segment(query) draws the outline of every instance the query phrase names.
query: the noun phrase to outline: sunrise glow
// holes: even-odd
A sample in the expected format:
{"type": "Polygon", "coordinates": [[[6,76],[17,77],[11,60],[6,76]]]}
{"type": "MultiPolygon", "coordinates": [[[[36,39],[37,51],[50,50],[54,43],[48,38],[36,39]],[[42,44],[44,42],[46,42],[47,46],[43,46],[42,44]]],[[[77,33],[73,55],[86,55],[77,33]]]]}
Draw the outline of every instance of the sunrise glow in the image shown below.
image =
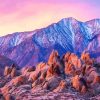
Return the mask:
{"type": "Polygon", "coordinates": [[[0,0],[0,36],[7,35],[5,34],[10,34],[14,32],[26,31],[30,31],[36,29],[37,29],[48,26],[50,24],[58,21],[63,18],[72,17],[76,18],[76,19],[81,21],[85,21],[96,18],[100,18],[100,8],[99,3],[100,5],[100,0],[0,0]]]}

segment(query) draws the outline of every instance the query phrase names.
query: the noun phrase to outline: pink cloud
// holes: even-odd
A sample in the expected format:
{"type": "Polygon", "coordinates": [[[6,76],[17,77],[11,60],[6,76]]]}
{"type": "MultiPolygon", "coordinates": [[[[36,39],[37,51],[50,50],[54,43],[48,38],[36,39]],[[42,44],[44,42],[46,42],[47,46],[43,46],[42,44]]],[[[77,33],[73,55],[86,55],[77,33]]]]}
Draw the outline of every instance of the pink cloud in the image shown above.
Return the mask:
{"type": "Polygon", "coordinates": [[[12,32],[10,33],[17,31],[34,30],[35,28],[39,28],[44,27],[54,22],[56,22],[63,18],[68,17],[73,17],[79,20],[84,21],[95,18],[99,18],[100,16],[100,7],[98,6],[99,0],[94,0],[98,2],[97,3],[92,0],[0,0],[0,35],[4,35],[7,32],[12,32]],[[12,28],[13,26],[13,30],[12,28]]]}

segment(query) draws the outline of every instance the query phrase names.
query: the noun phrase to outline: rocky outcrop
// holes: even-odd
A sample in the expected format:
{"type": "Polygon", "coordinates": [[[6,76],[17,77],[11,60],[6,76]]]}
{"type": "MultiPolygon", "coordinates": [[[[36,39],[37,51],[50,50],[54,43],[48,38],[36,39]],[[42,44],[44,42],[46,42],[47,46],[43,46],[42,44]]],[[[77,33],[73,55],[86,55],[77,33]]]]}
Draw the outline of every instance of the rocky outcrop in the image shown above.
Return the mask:
{"type": "Polygon", "coordinates": [[[68,52],[62,58],[60,57],[58,52],[54,50],[53,50],[49,58],[48,62],[40,62],[40,63],[36,65],[36,69],[33,65],[32,67],[30,66],[25,67],[20,70],[16,68],[16,67],[14,64],[11,66],[10,67],[6,66],[4,72],[4,77],[3,75],[0,79],[0,99],[11,100],[15,99],[18,100],[22,99],[23,100],[29,100],[33,99],[40,100],[46,100],[44,99],[50,100],[48,99],[53,100],[57,98],[58,98],[58,100],[62,99],[63,100],[70,99],[81,100],[79,99],[85,100],[85,98],[90,98],[99,94],[100,88],[100,73],[98,69],[99,64],[95,64],[98,62],[94,62],[91,58],[88,53],[83,53],[80,59],[76,54],[68,52]],[[92,63],[89,62],[92,61],[92,63]]]}
{"type": "Polygon", "coordinates": [[[21,75],[19,76],[18,76],[15,78],[11,80],[11,83],[16,86],[22,85],[26,83],[27,82],[27,78],[21,75]]]}
{"type": "Polygon", "coordinates": [[[57,88],[52,91],[54,92],[66,92],[67,90],[67,82],[65,80],[61,80],[58,87],[57,88]]]}
{"type": "Polygon", "coordinates": [[[20,73],[17,69],[16,65],[14,63],[11,67],[7,66],[5,67],[4,72],[4,76],[13,78],[19,75],[20,73]]]}
{"type": "Polygon", "coordinates": [[[77,90],[83,93],[86,93],[87,89],[88,89],[87,84],[84,78],[83,78],[78,75],[77,75],[73,77],[72,80],[72,86],[77,90]]]}
{"type": "Polygon", "coordinates": [[[67,55],[67,60],[65,60],[64,64],[65,62],[65,73],[71,75],[69,74],[74,75],[80,74],[81,69],[82,65],[82,63],[80,59],[79,60],[78,56],[72,53],[68,53],[64,56],[66,57],[67,55]]]}
{"type": "Polygon", "coordinates": [[[83,72],[82,73],[84,77],[85,77],[88,84],[91,85],[92,84],[93,85],[97,83],[100,83],[100,75],[97,71],[96,68],[93,67],[89,65],[87,65],[83,67],[83,72]]]}

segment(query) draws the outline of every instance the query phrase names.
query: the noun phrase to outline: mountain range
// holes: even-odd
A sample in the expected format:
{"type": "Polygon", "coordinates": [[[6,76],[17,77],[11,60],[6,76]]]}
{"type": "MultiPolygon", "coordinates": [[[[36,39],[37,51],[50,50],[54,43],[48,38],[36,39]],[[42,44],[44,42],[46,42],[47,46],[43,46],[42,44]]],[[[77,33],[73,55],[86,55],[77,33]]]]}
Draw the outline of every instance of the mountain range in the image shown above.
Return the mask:
{"type": "Polygon", "coordinates": [[[57,50],[59,52],[60,56],[67,52],[68,51],[78,54],[80,57],[80,54],[84,51],[89,52],[91,56],[92,57],[96,58],[99,62],[100,60],[100,19],[94,19],[89,21],[83,22],[77,20],[71,17],[69,18],[65,18],[56,23],[54,23],[45,28],[39,29],[33,31],[25,32],[18,32],[1,37],[0,38],[0,54],[12,60],[16,63],[21,67],[26,66],[33,66],[42,61],[47,61],[48,58],[53,49],[57,50]]]}

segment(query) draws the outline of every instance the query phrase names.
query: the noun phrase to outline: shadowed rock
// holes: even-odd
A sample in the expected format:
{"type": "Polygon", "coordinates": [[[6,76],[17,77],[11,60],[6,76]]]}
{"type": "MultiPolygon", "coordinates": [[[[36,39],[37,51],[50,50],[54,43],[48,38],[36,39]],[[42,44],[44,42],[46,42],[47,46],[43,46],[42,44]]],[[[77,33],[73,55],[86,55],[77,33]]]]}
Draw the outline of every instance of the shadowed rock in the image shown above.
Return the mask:
{"type": "Polygon", "coordinates": [[[72,78],[72,86],[77,90],[83,93],[85,93],[87,90],[87,86],[85,81],[84,78],[80,78],[77,74],[76,76],[72,78]]]}
{"type": "Polygon", "coordinates": [[[54,88],[54,92],[66,92],[67,90],[67,82],[65,80],[61,80],[61,82],[60,82],[58,87],[55,89],[54,88]]]}

